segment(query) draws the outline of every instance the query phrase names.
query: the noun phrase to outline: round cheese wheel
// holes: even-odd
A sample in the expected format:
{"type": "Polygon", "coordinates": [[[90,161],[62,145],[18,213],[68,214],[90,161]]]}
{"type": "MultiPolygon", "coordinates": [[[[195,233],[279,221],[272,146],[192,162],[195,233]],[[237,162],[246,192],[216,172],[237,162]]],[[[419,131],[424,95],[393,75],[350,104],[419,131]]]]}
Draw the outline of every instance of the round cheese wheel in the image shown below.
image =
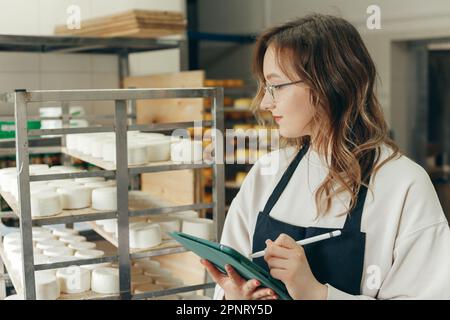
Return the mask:
{"type": "Polygon", "coordinates": [[[74,250],[65,246],[59,246],[57,247],[48,248],[44,250],[43,251],[44,255],[49,256],[56,257],[65,256],[69,256],[73,255],[74,251],[74,250]]]}
{"type": "Polygon", "coordinates": [[[108,187],[106,188],[100,188],[92,190],[92,208],[97,210],[116,211],[117,209],[117,188],[113,187],[108,187]]]}
{"type": "Polygon", "coordinates": [[[86,237],[78,235],[71,235],[67,236],[63,236],[59,237],[59,240],[67,244],[73,243],[82,242],[86,241],[86,237]]]}
{"type": "Polygon", "coordinates": [[[102,146],[102,158],[104,161],[108,161],[112,162],[115,161],[116,148],[115,144],[116,143],[112,141],[110,142],[105,142],[102,146]]]}
{"type": "MultiPolygon", "coordinates": [[[[129,144],[127,148],[128,148],[127,152],[128,156],[128,165],[139,165],[147,163],[149,160],[148,151],[146,146],[141,144],[129,144]]],[[[114,162],[116,162],[115,159],[114,162]]]]}
{"type": "Polygon", "coordinates": [[[134,266],[136,266],[144,270],[144,271],[159,270],[160,268],[160,262],[155,260],[144,259],[142,260],[138,260],[134,262],[134,266]]]}
{"type": "Polygon", "coordinates": [[[93,242],[74,242],[68,244],[68,247],[77,251],[87,250],[96,248],[96,244],[93,242]]]}
{"type": "Polygon", "coordinates": [[[209,219],[199,218],[189,218],[182,221],[182,232],[201,238],[209,240],[213,239],[213,225],[214,221],[209,219]]]}
{"type": "Polygon", "coordinates": [[[38,235],[51,235],[51,231],[49,229],[41,227],[32,227],[32,231],[33,237],[34,237],[38,235]]]}
{"type": "Polygon", "coordinates": [[[1,177],[0,182],[0,186],[2,191],[11,193],[13,190],[14,186],[17,186],[17,173],[14,167],[14,171],[12,171],[4,172],[1,177]]]}
{"type": "Polygon", "coordinates": [[[60,180],[57,180],[49,181],[48,186],[56,188],[69,187],[75,187],[80,186],[80,184],[71,179],[64,179],[60,180]]]}
{"type": "Polygon", "coordinates": [[[57,193],[61,196],[61,202],[63,209],[79,209],[89,207],[91,204],[91,189],[87,187],[83,186],[72,186],[68,187],[62,187],[57,189],[57,193]]]}
{"type": "Polygon", "coordinates": [[[65,243],[61,241],[54,239],[48,239],[50,240],[45,240],[37,243],[36,246],[38,248],[42,250],[44,250],[55,247],[65,247],[65,243]]]}
{"type": "Polygon", "coordinates": [[[48,273],[35,273],[36,295],[36,300],[56,300],[60,295],[60,290],[59,283],[55,275],[52,275],[48,273]]]}
{"type": "Polygon", "coordinates": [[[4,246],[10,242],[13,242],[21,240],[21,233],[16,231],[9,233],[3,236],[3,237],[2,241],[4,246]]]}
{"type": "Polygon", "coordinates": [[[104,136],[106,137],[100,137],[96,139],[92,142],[92,157],[97,158],[102,158],[102,149],[104,144],[109,143],[114,143],[114,138],[104,136]]]}
{"type": "Polygon", "coordinates": [[[116,181],[114,180],[106,180],[106,181],[99,182],[101,181],[96,182],[92,182],[84,184],[84,185],[92,190],[99,188],[111,187],[116,186],[116,181]]]}
{"type": "Polygon", "coordinates": [[[109,233],[113,233],[116,234],[118,230],[118,226],[117,219],[107,219],[103,221],[102,226],[105,231],[109,233]]]}
{"type": "Polygon", "coordinates": [[[153,280],[155,280],[155,284],[160,285],[164,288],[167,289],[181,287],[184,285],[183,281],[179,279],[171,277],[162,277],[158,278],[153,280]]]}
{"type": "Polygon", "coordinates": [[[56,228],[52,230],[53,235],[57,236],[58,237],[63,237],[67,236],[78,235],[79,232],[76,230],[72,228],[59,227],[61,228],[56,228]]]}
{"type": "Polygon", "coordinates": [[[161,218],[153,221],[161,226],[162,236],[163,240],[172,239],[168,233],[170,232],[177,231],[177,232],[181,230],[181,223],[179,219],[173,218],[161,218]]]}
{"type": "Polygon", "coordinates": [[[35,236],[33,236],[33,241],[36,245],[38,242],[42,242],[46,240],[56,239],[56,236],[50,233],[51,234],[46,234],[42,233],[44,234],[39,234],[35,236]]]}
{"type": "Polygon", "coordinates": [[[104,182],[105,180],[105,178],[103,177],[88,177],[84,178],[75,178],[75,182],[83,184],[86,184],[96,182],[104,182]]]}
{"type": "Polygon", "coordinates": [[[165,269],[159,268],[161,269],[146,269],[144,272],[144,274],[150,277],[155,281],[156,281],[156,279],[171,277],[171,272],[165,269]]]}
{"type": "Polygon", "coordinates": [[[134,294],[139,294],[149,292],[165,290],[164,289],[162,286],[151,283],[143,283],[145,284],[137,285],[134,289],[134,294]]]}
{"type": "Polygon", "coordinates": [[[152,162],[159,161],[165,161],[170,160],[171,154],[171,143],[170,139],[166,139],[162,140],[158,140],[145,142],[141,142],[147,147],[148,161],[152,162]]]}
{"type": "Polygon", "coordinates": [[[72,266],[60,269],[56,272],[56,276],[60,284],[61,292],[66,293],[81,293],[90,290],[91,284],[91,272],[78,266],[72,266]]]}
{"type": "Polygon", "coordinates": [[[120,292],[119,283],[119,270],[115,268],[105,267],[101,267],[93,270],[91,278],[91,290],[98,293],[105,294],[117,294],[120,292]]]}
{"type": "Polygon", "coordinates": [[[137,249],[141,249],[154,247],[161,244],[162,240],[161,229],[159,225],[155,224],[149,224],[146,226],[139,226],[134,228],[130,228],[129,235],[129,242],[130,248],[137,249]]]}
{"type": "Polygon", "coordinates": [[[30,164],[29,166],[29,170],[30,174],[32,173],[36,173],[36,172],[44,170],[48,170],[49,168],[50,167],[46,164],[30,164]]]}
{"type": "Polygon", "coordinates": [[[153,283],[153,279],[143,274],[138,274],[140,275],[135,275],[131,277],[131,291],[134,292],[137,286],[143,285],[145,284],[149,284],[153,283]]]}
{"type": "Polygon", "coordinates": [[[39,217],[56,215],[62,212],[62,206],[61,202],[60,197],[56,192],[47,192],[43,191],[41,192],[31,193],[30,195],[31,209],[31,213],[32,217],[39,217]]]}
{"type": "MultiPolygon", "coordinates": [[[[104,252],[100,250],[94,249],[87,249],[85,250],[80,250],[76,251],[74,256],[81,259],[88,259],[99,258],[104,256],[104,252]]],[[[80,267],[90,270],[95,269],[99,267],[105,267],[110,265],[110,263],[100,263],[96,264],[91,264],[83,265],[80,267]]]]}

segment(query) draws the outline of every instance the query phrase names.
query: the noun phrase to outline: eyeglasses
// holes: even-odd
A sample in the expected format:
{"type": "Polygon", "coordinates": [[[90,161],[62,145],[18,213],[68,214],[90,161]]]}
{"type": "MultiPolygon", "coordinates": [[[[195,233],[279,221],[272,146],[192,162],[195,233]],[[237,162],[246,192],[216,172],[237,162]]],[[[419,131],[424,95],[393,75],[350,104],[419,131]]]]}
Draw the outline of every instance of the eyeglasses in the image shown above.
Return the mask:
{"type": "Polygon", "coordinates": [[[265,83],[264,87],[266,94],[268,91],[274,103],[276,99],[275,93],[276,95],[276,90],[277,90],[283,87],[303,82],[303,80],[299,80],[297,81],[286,83],[274,85],[266,84],[265,83]]]}

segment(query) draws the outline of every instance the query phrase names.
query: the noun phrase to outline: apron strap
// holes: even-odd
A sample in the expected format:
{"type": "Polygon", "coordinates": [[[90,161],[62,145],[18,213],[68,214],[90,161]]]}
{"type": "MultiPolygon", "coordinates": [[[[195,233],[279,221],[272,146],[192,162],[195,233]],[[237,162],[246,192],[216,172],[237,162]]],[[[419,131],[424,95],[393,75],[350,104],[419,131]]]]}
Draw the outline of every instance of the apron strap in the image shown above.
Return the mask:
{"type": "MultiPolygon", "coordinates": [[[[363,185],[361,185],[358,193],[355,207],[352,210],[347,216],[343,229],[346,230],[360,231],[361,229],[361,225],[362,215],[366,197],[367,191],[367,187],[363,185]]],[[[368,180],[370,181],[370,177],[368,180]]]]}
{"type": "Polygon", "coordinates": [[[278,200],[285,189],[292,176],[296,169],[298,165],[308,150],[309,148],[309,142],[306,142],[290,164],[283,174],[280,180],[276,186],[274,190],[270,196],[263,210],[263,214],[269,215],[272,209],[278,200]]]}

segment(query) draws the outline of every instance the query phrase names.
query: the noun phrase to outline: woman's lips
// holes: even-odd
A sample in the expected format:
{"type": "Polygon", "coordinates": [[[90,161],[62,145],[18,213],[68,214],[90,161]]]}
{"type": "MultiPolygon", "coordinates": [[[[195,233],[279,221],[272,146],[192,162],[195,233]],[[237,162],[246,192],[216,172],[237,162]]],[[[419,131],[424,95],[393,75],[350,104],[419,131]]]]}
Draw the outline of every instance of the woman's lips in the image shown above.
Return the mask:
{"type": "Polygon", "coordinates": [[[283,117],[279,116],[273,116],[275,122],[279,123],[280,121],[283,117]]]}

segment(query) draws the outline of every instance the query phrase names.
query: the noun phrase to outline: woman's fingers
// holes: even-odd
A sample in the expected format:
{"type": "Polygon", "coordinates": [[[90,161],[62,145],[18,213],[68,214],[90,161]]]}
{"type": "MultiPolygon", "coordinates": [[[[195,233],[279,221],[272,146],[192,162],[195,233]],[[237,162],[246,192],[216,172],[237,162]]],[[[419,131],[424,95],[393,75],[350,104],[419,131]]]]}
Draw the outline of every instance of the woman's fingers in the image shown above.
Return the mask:
{"type": "Polygon", "coordinates": [[[266,260],[268,265],[270,269],[276,268],[277,269],[281,269],[285,270],[289,268],[289,266],[291,263],[291,261],[287,259],[274,258],[273,256],[266,260]]]}
{"type": "Polygon", "coordinates": [[[225,269],[229,277],[235,284],[235,285],[240,286],[244,285],[246,281],[236,272],[232,266],[227,264],[226,266],[225,264],[225,269]]]}
{"type": "Polygon", "coordinates": [[[291,249],[288,249],[276,244],[270,240],[266,241],[267,246],[265,250],[265,253],[264,258],[267,262],[272,257],[288,259],[291,255],[291,249]]]}
{"type": "Polygon", "coordinates": [[[278,236],[274,243],[282,247],[290,249],[296,248],[298,245],[294,239],[286,234],[283,233],[278,236]]]}
{"type": "Polygon", "coordinates": [[[246,281],[242,287],[244,296],[251,296],[260,285],[261,285],[259,281],[255,279],[251,279],[253,280],[246,281]]]}
{"type": "Polygon", "coordinates": [[[251,294],[251,299],[254,300],[259,300],[267,298],[269,298],[275,295],[275,294],[272,289],[264,288],[256,290],[251,294]]]}
{"type": "Polygon", "coordinates": [[[221,286],[222,286],[223,282],[227,277],[226,275],[225,275],[215,267],[212,263],[207,260],[204,259],[200,259],[201,262],[205,267],[208,272],[211,276],[214,281],[215,282],[221,286]]]}

